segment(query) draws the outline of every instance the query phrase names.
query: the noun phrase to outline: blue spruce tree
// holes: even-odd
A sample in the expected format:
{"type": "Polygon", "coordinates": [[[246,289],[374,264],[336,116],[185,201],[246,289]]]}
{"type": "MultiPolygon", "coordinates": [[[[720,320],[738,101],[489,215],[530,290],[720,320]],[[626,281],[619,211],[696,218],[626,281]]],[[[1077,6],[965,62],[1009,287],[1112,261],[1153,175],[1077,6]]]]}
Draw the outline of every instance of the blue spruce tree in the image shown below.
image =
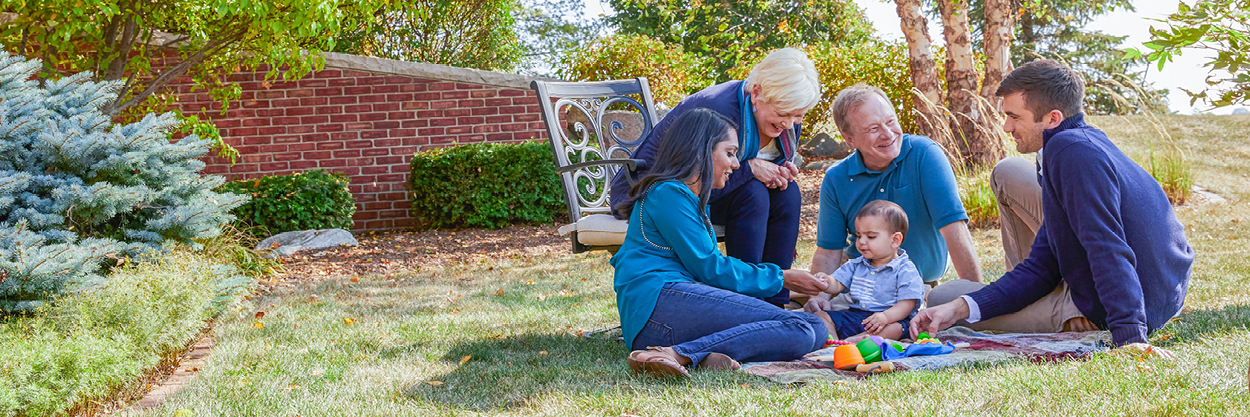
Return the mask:
{"type": "Polygon", "coordinates": [[[192,240],[218,236],[223,225],[234,220],[230,210],[248,201],[246,196],[212,191],[225,181],[219,176],[198,174],[205,166],[199,159],[214,143],[192,135],[171,143],[169,134],[178,123],[172,114],[148,115],[134,124],[115,124],[99,109],[115,97],[121,82],[92,83],[87,73],[42,82],[34,76],[41,68],[40,62],[0,52],[0,311],[28,310],[60,294],[97,285],[105,281],[105,268],[119,259],[164,251],[172,244],[199,245],[192,240]]]}

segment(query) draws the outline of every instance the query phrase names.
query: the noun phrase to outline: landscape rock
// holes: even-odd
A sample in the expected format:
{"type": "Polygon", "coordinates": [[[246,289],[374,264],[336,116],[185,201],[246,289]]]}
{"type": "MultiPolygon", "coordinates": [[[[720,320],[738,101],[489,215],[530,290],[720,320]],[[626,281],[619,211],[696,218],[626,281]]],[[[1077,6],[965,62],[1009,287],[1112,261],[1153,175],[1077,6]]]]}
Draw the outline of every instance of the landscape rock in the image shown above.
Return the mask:
{"type": "Polygon", "coordinates": [[[831,157],[834,159],[843,159],[852,153],[855,150],[843,141],[836,139],[828,133],[821,132],[816,134],[813,138],[802,145],[801,150],[806,153],[812,155],[826,157],[831,157]]]}
{"type": "Polygon", "coordinates": [[[808,164],[800,167],[804,170],[824,171],[841,161],[841,159],[830,159],[828,160],[814,161],[808,164]]]}
{"type": "Polygon", "coordinates": [[[311,230],[286,232],[267,238],[258,244],[255,250],[265,252],[267,258],[289,257],[300,251],[307,250],[330,248],[342,245],[351,246],[358,246],[358,242],[348,231],[341,229],[325,229],[321,230],[311,230]]]}
{"type": "Polygon", "coordinates": [[[1232,111],[1232,115],[1237,115],[1250,114],[1250,109],[1248,109],[1244,107],[1240,107],[1232,111]]]}

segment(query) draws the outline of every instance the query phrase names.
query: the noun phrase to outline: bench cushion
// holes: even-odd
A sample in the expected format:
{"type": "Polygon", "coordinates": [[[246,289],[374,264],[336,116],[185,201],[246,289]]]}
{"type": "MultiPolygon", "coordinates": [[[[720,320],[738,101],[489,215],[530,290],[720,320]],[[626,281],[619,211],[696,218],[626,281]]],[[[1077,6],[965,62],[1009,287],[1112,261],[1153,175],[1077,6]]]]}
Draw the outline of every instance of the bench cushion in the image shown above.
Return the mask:
{"type": "MultiPolygon", "coordinates": [[[[593,214],[584,216],[575,223],[565,225],[559,228],[560,235],[566,235],[573,231],[577,231],[577,238],[579,243],[589,246],[618,246],[623,243],[628,229],[628,220],[619,220],[609,214],[593,214]]],[[[714,231],[718,237],[724,237],[724,227],[720,225],[714,225],[714,231]]]]}
{"type": "Polygon", "coordinates": [[[559,231],[562,235],[566,235],[574,230],[578,232],[577,236],[579,243],[589,246],[618,246],[623,243],[628,229],[628,220],[619,220],[608,214],[593,214],[584,216],[575,223],[560,227],[559,231]]]}

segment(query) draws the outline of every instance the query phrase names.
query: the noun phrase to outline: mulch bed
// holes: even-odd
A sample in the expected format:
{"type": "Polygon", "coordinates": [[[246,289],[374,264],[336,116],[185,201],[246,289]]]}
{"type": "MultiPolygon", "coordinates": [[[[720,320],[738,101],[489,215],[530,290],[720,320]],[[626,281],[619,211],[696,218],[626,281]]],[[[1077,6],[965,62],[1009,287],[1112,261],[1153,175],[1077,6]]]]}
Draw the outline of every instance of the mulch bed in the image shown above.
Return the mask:
{"type": "MultiPolygon", "coordinates": [[[[530,257],[571,253],[568,237],[559,234],[557,225],[514,225],[498,230],[482,230],[476,229],[420,231],[406,230],[361,233],[356,235],[360,245],[356,247],[342,247],[316,252],[308,251],[283,260],[286,271],[275,282],[261,283],[270,288],[282,286],[282,282],[318,280],[333,277],[350,277],[368,274],[392,275],[473,262],[486,258],[530,257]]],[[[802,217],[800,221],[800,239],[814,239],[816,230],[815,212],[818,205],[819,184],[823,176],[822,171],[801,171],[798,180],[802,193],[802,217]]]]}

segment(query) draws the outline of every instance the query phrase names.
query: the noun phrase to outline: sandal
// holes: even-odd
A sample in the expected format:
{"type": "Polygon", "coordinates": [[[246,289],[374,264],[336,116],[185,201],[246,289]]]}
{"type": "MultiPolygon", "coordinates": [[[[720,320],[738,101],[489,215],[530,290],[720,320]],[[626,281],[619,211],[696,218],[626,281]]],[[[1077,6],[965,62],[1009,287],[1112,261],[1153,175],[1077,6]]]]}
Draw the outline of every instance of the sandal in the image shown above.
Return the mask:
{"type": "Polygon", "coordinates": [[[690,377],[689,373],[684,366],[680,365],[677,360],[659,347],[648,347],[648,350],[636,350],[630,353],[627,359],[630,369],[636,374],[647,374],[655,376],[674,377],[690,377]],[[654,351],[660,353],[647,359],[641,359],[640,356],[645,353],[654,351]]]}
{"type": "Polygon", "coordinates": [[[731,371],[740,369],[741,365],[735,360],[725,354],[712,352],[708,354],[696,367],[696,369],[703,370],[726,370],[731,371]]]}

